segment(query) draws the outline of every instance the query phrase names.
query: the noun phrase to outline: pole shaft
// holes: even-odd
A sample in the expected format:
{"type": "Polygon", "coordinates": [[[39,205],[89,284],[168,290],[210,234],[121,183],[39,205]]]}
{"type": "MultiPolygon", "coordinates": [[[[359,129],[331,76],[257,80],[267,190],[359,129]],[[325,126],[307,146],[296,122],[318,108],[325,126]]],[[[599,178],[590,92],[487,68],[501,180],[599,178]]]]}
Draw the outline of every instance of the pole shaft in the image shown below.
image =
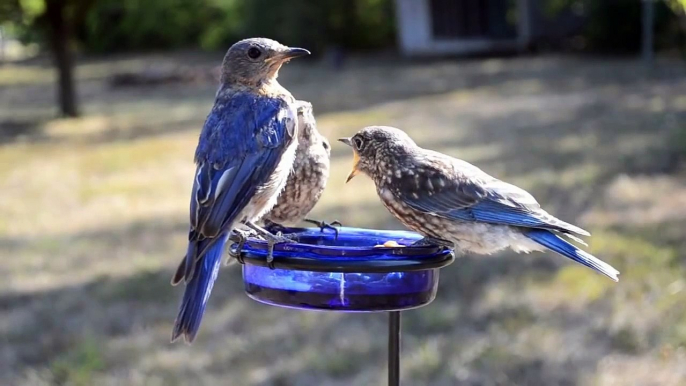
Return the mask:
{"type": "Polygon", "coordinates": [[[388,338],[388,386],[400,386],[400,350],[401,328],[401,311],[389,311],[388,338]]]}

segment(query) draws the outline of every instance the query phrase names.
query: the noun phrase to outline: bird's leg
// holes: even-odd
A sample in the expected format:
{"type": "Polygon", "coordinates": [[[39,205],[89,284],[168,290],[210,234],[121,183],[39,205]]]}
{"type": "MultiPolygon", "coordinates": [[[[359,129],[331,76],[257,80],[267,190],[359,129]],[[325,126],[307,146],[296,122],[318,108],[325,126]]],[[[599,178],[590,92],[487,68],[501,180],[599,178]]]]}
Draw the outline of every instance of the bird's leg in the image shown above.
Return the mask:
{"type": "Polygon", "coordinates": [[[264,220],[264,229],[268,231],[273,234],[275,234],[279,232],[283,233],[286,229],[286,227],[278,223],[273,222],[269,220],[264,220]]]}
{"type": "Polygon", "coordinates": [[[455,248],[455,244],[450,241],[438,238],[430,237],[425,237],[411,244],[411,246],[440,246],[448,248],[453,249],[455,248]]]}
{"type": "Polygon", "coordinates": [[[320,231],[324,233],[324,229],[330,229],[334,231],[335,235],[335,240],[336,238],[337,240],[339,231],[335,226],[342,226],[342,224],[337,220],[332,221],[331,223],[327,223],[323,221],[320,221],[312,219],[305,219],[302,221],[307,222],[313,224],[320,228],[320,231]]]}
{"type": "Polygon", "coordinates": [[[255,236],[257,233],[254,231],[249,230],[233,229],[232,233],[228,239],[238,244],[234,253],[229,252],[229,259],[225,262],[225,266],[229,264],[231,257],[235,258],[240,264],[244,264],[244,260],[242,254],[242,250],[249,236],[255,236]]]}
{"type": "Polygon", "coordinates": [[[244,224],[249,227],[256,232],[266,240],[268,244],[268,250],[267,261],[269,269],[274,269],[274,258],[273,254],[275,244],[293,242],[294,240],[284,236],[280,231],[275,234],[271,233],[265,229],[257,225],[252,222],[247,221],[244,224]]]}

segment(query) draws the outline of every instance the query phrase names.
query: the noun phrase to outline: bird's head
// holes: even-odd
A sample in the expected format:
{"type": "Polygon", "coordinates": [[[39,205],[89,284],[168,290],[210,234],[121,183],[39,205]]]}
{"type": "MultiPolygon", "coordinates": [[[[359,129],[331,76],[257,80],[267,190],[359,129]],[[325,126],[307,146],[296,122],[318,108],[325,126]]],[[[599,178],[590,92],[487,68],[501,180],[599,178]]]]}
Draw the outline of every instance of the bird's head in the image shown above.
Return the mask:
{"type": "Polygon", "coordinates": [[[283,64],[294,58],[311,54],[307,49],[287,47],[274,40],[263,38],[248,38],[240,41],[231,46],[225,55],[222,67],[221,82],[252,87],[274,80],[278,75],[278,71],[283,64]]]}
{"type": "Polygon", "coordinates": [[[319,146],[323,147],[327,154],[330,155],[330,145],[327,139],[317,131],[316,122],[315,117],[314,119],[312,104],[306,101],[298,100],[296,103],[298,122],[298,146],[307,149],[313,146],[319,146]]]}
{"type": "Polygon", "coordinates": [[[370,126],[364,128],[353,136],[348,138],[340,138],[339,141],[346,144],[352,148],[354,157],[352,170],[348,176],[346,182],[350,181],[356,175],[361,172],[373,178],[377,177],[381,177],[380,174],[385,173],[400,165],[417,147],[416,143],[402,130],[393,127],[385,126],[370,126]]]}

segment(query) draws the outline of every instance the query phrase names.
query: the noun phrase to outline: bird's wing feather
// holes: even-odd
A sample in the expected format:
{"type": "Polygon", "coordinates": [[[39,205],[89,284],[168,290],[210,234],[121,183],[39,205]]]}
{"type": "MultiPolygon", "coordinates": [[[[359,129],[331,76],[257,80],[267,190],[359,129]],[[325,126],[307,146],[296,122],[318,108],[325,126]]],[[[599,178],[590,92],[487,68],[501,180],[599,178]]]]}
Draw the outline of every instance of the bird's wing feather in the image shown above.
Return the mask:
{"type": "MultiPolygon", "coordinates": [[[[259,186],[265,183],[276,168],[285,150],[294,139],[295,131],[295,113],[282,100],[257,97],[246,94],[238,94],[226,100],[218,100],[205,123],[196,153],[197,167],[190,205],[191,231],[189,235],[190,241],[214,238],[224,233],[231,224],[241,220],[236,218],[247,205],[259,186]]],[[[204,251],[186,255],[186,277],[191,273],[193,264],[203,255],[204,251]]],[[[213,243],[206,243],[205,251],[213,243]]]]}
{"type": "Polygon", "coordinates": [[[396,191],[400,199],[413,209],[450,219],[466,221],[475,221],[503,225],[533,228],[541,228],[588,235],[586,231],[557,219],[543,210],[535,199],[527,192],[522,189],[494,178],[469,164],[464,165],[433,157],[423,167],[423,173],[416,173],[413,179],[406,179],[403,188],[396,191]]]}

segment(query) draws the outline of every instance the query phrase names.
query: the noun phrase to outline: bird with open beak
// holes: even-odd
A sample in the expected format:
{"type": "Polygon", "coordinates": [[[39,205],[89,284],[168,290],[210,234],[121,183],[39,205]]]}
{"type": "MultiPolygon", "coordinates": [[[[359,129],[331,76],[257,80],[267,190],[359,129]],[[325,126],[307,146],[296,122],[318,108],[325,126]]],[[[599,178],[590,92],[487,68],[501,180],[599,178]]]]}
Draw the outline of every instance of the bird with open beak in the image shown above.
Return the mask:
{"type": "Polygon", "coordinates": [[[540,251],[549,249],[597,271],[617,282],[619,272],[613,267],[570,243],[567,239],[586,244],[577,236],[590,236],[587,231],[558,219],[543,210],[531,194],[520,188],[494,178],[475,166],[463,161],[419,146],[404,132],[396,128],[383,126],[371,126],[363,129],[352,137],[338,139],[352,148],[354,156],[353,168],[347,178],[347,182],[359,173],[364,173],[374,181],[378,194],[386,208],[407,227],[426,237],[417,244],[435,244],[453,246],[464,252],[480,254],[489,254],[508,248],[518,252],[540,251]]]}

